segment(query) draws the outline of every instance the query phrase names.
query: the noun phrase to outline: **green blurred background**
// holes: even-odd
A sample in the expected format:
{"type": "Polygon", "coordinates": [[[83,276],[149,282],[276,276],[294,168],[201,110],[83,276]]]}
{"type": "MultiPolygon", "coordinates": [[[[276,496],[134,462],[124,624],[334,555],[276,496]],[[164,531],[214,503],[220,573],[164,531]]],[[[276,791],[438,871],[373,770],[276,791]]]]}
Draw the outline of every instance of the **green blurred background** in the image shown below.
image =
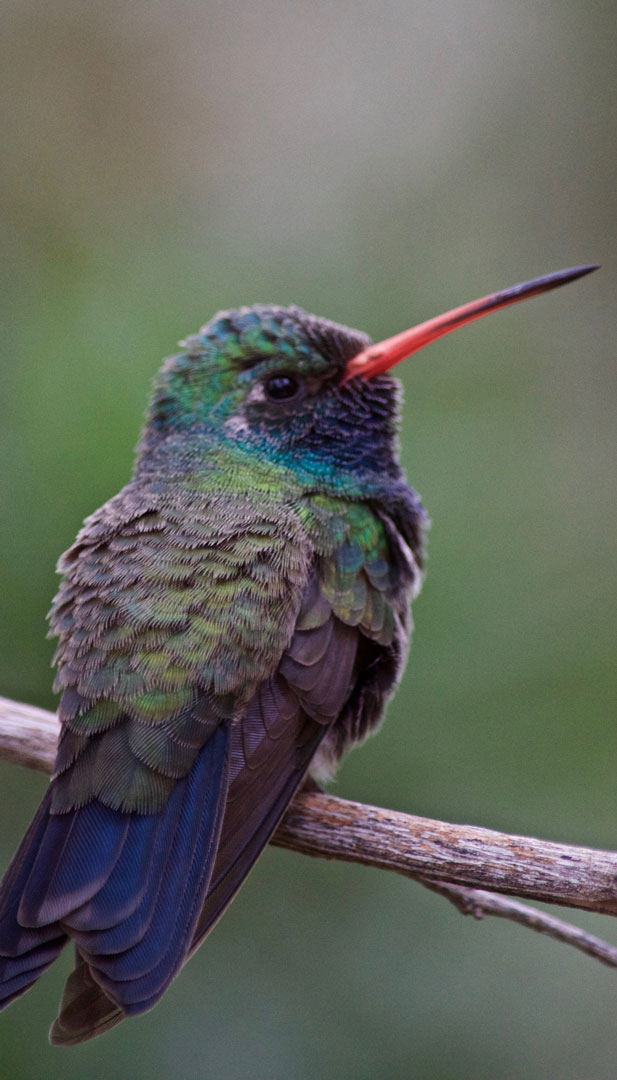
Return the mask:
{"type": "MultiPolygon", "coordinates": [[[[44,616],[56,587],[54,564],[85,516],[126,482],[152,374],[180,337],[196,329],[220,307],[255,302],[292,303],[383,337],[477,295],[580,261],[605,264],[592,278],[463,330],[408,363],[402,450],[405,464],[433,519],[426,586],[415,608],[417,629],[409,669],[380,736],[346,761],[334,790],[346,796],[441,818],[596,846],[617,847],[616,615],[615,316],[617,53],[614,4],[496,0],[354,0],[294,4],[279,0],[95,3],[4,0],[0,73],[4,134],[0,168],[5,256],[0,450],[2,595],[0,693],[53,708],[44,616]]],[[[573,952],[506,923],[464,920],[442,900],[395,876],[268,850],[227,916],[154,1012],[67,1052],[47,1047],[47,1032],[70,960],[68,954],[0,1022],[3,1077],[101,1078],[411,1080],[605,1080],[616,1073],[617,975],[573,952]]],[[[4,866],[38,802],[45,778],[4,765],[1,770],[0,855],[4,866]]],[[[577,922],[617,941],[617,923],[576,914],[577,922]]]]}

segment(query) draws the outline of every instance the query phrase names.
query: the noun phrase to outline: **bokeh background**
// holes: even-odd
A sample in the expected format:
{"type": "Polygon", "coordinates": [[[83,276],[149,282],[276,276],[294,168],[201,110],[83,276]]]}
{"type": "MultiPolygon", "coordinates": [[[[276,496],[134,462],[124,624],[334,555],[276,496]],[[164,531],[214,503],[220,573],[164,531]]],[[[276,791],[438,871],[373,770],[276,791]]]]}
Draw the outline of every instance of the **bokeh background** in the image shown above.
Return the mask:
{"type": "MultiPolygon", "coordinates": [[[[405,369],[404,463],[433,518],[426,586],[415,608],[417,629],[409,668],[380,736],[347,760],[335,790],[342,795],[441,818],[596,846],[617,847],[617,664],[615,261],[617,242],[615,23],[612,3],[520,0],[334,0],[301,5],[278,0],[124,2],[3,0],[1,34],[3,281],[0,507],[1,596],[0,693],[53,708],[44,616],[56,586],[54,565],[83,518],[125,483],[152,376],[164,355],[221,307],[256,302],[294,303],[382,338],[455,304],[534,275],[585,261],[604,264],[595,276],[473,326],[418,355],[405,369]]],[[[84,1046],[62,1052],[47,1046],[47,1031],[70,961],[68,954],[0,1022],[0,1052],[6,1077],[213,1080],[373,1080],[378,1077],[425,1080],[605,1080],[614,1073],[617,1044],[617,975],[588,959],[509,924],[464,920],[442,900],[393,875],[268,850],[225,918],[154,1012],[84,1046]]],[[[5,765],[0,770],[0,856],[5,865],[45,788],[45,778],[5,765]]],[[[617,941],[617,924],[575,913],[574,920],[617,941]]]]}

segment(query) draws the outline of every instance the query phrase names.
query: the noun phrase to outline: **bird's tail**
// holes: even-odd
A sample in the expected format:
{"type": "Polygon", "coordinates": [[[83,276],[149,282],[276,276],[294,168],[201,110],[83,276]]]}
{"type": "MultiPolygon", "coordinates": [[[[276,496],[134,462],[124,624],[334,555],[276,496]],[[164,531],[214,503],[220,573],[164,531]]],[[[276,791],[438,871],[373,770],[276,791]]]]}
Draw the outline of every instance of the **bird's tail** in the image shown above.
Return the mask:
{"type": "Polygon", "coordinates": [[[29,880],[50,819],[51,792],[48,791],[0,887],[0,1010],[27,990],[38,978],[43,971],[56,957],[66,942],[67,936],[57,921],[39,926],[25,926],[18,918],[22,895],[29,880]]]}
{"type": "Polygon", "coordinates": [[[227,786],[228,729],[222,724],[202,749],[190,773],[178,781],[165,810],[151,814],[123,813],[95,800],[65,813],[51,813],[49,791],[5,878],[0,891],[0,1008],[28,989],[71,937],[77,947],[78,963],[64,993],[62,1021],[54,1026],[51,1041],[70,1044],[99,1033],[125,1016],[145,1011],[157,1001],[186,958],[209,879],[218,842],[227,786]]]}
{"type": "Polygon", "coordinates": [[[75,967],[67,979],[63,992],[58,1015],[50,1030],[50,1040],[53,1045],[74,1045],[103,1033],[124,1019],[126,1014],[103,990],[93,977],[92,970],[77,947],[75,953],[75,967]]]}

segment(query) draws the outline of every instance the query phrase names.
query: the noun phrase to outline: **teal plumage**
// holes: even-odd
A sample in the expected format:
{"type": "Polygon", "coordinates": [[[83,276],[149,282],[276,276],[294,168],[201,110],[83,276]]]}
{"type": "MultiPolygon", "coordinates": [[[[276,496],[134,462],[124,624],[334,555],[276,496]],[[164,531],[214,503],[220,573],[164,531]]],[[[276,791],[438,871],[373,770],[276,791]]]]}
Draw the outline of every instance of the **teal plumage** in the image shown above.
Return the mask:
{"type": "Polygon", "coordinates": [[[132,480],[122,492],[89,518],[59,566],[63,579],[51,613],[51,630],[59,639],[56,660],[62,730],[52,783],[33,837],[24,842],[0,896],[0,990],[8,1001],[26,989],[69,939],[78,951],[51,1039],[58,1043],[79,1042],[152,1005],[223,910],[264,845],[309,768],[319,779],[331,775],[343,751],[377,725],[407,650],[410,596],[419,585],[423,513],[393,454],[399,393],[390,377],[340,387],[346,363],[368,343],[364,336],[293,309],[256,308],[219,315],[165,364],[157,381],[132,480]]]}

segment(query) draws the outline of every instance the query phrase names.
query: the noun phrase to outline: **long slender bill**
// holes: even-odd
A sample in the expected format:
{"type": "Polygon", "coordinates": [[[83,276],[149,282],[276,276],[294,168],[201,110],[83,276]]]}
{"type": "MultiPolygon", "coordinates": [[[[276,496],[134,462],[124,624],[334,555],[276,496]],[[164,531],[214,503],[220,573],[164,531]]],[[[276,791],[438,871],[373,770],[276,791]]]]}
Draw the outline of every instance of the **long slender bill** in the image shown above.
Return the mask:
{"type": "Polygon", "coordinates": [[[385,372],[423,347],[458,328],[491,312],[558,287],[583,276],[597,269],[598,265],[584,265],[555,272],[489,295],[451,310],[381,342],[368,347],[349,361],[342,381],[346,382],[357,375],[367,379],[385,372]]]}

